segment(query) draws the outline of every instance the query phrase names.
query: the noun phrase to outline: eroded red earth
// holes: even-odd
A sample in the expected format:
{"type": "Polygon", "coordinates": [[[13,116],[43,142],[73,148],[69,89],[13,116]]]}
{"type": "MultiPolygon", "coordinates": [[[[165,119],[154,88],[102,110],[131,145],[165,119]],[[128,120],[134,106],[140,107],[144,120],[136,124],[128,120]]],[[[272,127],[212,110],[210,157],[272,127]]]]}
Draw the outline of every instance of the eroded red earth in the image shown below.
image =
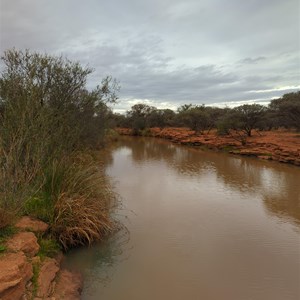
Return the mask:
{"type": "MultiPolygon", "coordinates": [[[[282,130],[270,131],[253,131],[252,137],[246,137],[246,143],[243,144],[239,135],[235,134],[223,136],[217,135],[215,131],[212,131],[208,133],[198,134],[194,131],[187,128],[167,128],[150,128],[146,135],[167,139],[175,143],[194,146],[200,146],[216,150],[223,150],[233,154],[253,156],[263,159],[272,160],[296,165],[300,167],[300,133],[282,130]]],[[[116,128],[117,132],[122,135],[132,135],[132,130],[128,128],[116,128]]]]}

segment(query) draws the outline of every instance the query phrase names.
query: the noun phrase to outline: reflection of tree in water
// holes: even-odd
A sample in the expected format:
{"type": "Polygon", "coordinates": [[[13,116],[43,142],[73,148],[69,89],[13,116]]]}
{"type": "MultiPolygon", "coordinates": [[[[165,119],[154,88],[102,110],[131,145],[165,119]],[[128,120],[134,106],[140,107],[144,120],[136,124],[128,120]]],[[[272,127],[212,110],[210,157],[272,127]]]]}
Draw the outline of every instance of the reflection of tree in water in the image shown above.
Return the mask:
{"type": "Polygon", "coordinates": [[[152,160],[159,161],[163,160],[169,163],[173,158],[177,150],[177,148],[172,144],[166,141],[153,138],[129,137],[125,137],[122,141],[122,146],[129,147],[132,151],[132,158],[135,163],[144,163],[145,161],[152,160]]]}
{"type": "Polygon", "coordinates": [[[267,191],[263,194],[263,201],[269,212],[276,215],[280,217],[289,217],[293,219],[296,223],[300,224],[300,190],[299,183],[300,178],[299,171],[295,169],[290,172],[285,172],[280,174],[283,180],[281,187],[274,187],[280,189],[276,193],[267,191]]]}
{"type": "Polygon", "coordinates": [[[249,191],[249,189],[262,195],[263,202],[269,212],[281,218],[284,217],[290,217],[299,224],[300,220],[300,191],[299,184],[300,172],[299,168],[290,166],[282,165],[277,163],[263,162],[256,159],[234,158],[219,160],[216,166],[216,173],[223,179],[224,183],[245,192],[249,191]]]}
{"type": "Polygon", "coordinates": [[[226,185],[241,192],[250,192],[260,194],[268,211],[280,217],[292,217],[296,222],[300,222],[300,191],[299,184],[300,172],[299,168],[276,163],[265,162],[255,159],[240,157],[236,157],[222,153],[218,153],[210,151],[202,151],[196,148],[190,148],[182,146],[177,146],[167,141],[154,138],[137,138],[125,138],[121,145],[128,147],[132,150],[132,159],[137,163],[142,163],[149,160],[158,161],[163,161],[182,175],[187,176],[198,176],[206,171],[210,171],[215,173],[218,180],[220,180],[226,185]]]}

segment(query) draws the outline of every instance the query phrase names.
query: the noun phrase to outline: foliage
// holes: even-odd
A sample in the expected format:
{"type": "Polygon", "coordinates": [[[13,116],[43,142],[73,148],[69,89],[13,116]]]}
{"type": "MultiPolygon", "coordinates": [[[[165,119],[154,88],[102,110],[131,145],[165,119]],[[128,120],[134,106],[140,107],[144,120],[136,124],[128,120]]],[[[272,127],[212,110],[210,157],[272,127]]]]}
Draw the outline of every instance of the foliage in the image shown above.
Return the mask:
{"type": "Polygon", "coordinates": [[[7,227],[0,228],[0,253],[1,253],[6,251],[5,241],[11,236],[17,232],[16,228],[11,226],[5,226],[7,227]]]}
{"type": "Polygon", "coordinates": [[[33,275],[31,279],[32,285],[33,285],[32,294],[32,298],[33,300],[36,296],[38,289],[38,280],[40,269],[40,265],[37,261],[36,263],[33,263],[32,266],[33,275]]]}
{"type": "Polygon", "coordinates": [[[201,134],[208,132],[213,128],[217,128],[218,134],[223,135],[228,135],[235,131],[235,135],[243,144],[252,134],[253,130],[268,130],[275,129],[280,127],[300,129],[300,90],[299,92],[286,94],[280,98],[272,100],[269,107],[257,104],[247,104],[232,108],[227,107],[223,108],[213,107],[202,105],[184,104],[179,107],[176,112],[169,109],[162,110],[142,103],[134,105],[125,115],[117,114],[111,114],[114,126],[119,127],[132,128],[134,133],[140,135],[143,130],[150,127],[187,127],[201,134]]]}
{"type": "Polygon", "coordinates": [[[60,247],[56,240],[49,238],[42,238],[38,240],[38,242],[40,247],[39,251],[37,255],[43,259],[43,258],[48,257],[54,257],[59,253],[60,249],[60,247]]]}
{"type": "Polygon", "coordinates": [[[253,129],[257,128],[259,122],[262,118],[266,109],[266,107],[262,105],[256,104],[246,104],[237,107],[233,110],[235,119],[234,120],[235,125],[235,129],[239,129],[243,131],[250,137],[253,129]]]}
{"type": "Polygon", "coordinates": [[[50,200],[45,197],[32,196],[32,197],[25,201],[24,206],[24,213],[31,216],[39,219],[43,221],[48,223],[52,221],[51,220],[53,215],[53,205],[52,201],[48,201],[46,200],[50,200]]]}
{"type": "MultiPolygon", "coordinates": [[[[73,243],[68,243],[67,227],[72,223],[73,230],[84,232],[79,226],[86,226],[84,220],[79,218],[79,199],[85,199],[81,204],[90,207],[95,203],[94,209],[89,211],[91,219],[102,219],[96,225],[105,226],[97,231],[107,231],[108,224],[112,223],[109,218],[109,200],[113,199],[111,194],[105,198],[101,198],[109,187],[98,185],[97,177],[102,178],[106,175],[84,158],[82,153],[103,144],[109,117],[112,113],[108,105],[115,102],[117,98],[118,84],[110,77],[106,77],[93,91],[86,88],[87,77],[93,70],[81,66],[78,62],[72,62],[62,57],[56,57],[27,51],[18,51],[13,49],[5,52],[2,58],[4,69],[0,78],[0,229],[11,222],[10,216],[25,213],[49,222],[52,230],[65,247],[73,243]],[[78,210],[78,219],[64,213],[69,209],[73,211],[78,210]],[[66,238],[60,238],[62,233],[66,238]],[[97,191],[102,188],[106,190],[97,191]]],[[[81,243],[88,240],[78,235],[81,243]]]]}
{"type": "Polygon", "coordinates": [[[299,91],[295,93],[284,94],[281,98],[272,100],[269,106],[270,109],[273,113],[273,115],[277,116],[280,125],[286,127],[293,127],[297,129],[298,130],[300,130],[300,91],[299,91]]]}

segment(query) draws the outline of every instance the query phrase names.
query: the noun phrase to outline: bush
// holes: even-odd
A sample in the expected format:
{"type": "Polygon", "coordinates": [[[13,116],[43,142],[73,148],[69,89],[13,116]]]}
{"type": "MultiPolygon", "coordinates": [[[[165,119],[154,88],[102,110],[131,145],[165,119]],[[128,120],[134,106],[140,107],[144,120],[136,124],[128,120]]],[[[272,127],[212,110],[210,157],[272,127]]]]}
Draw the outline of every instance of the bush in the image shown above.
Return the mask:
{"type": "Polygon", "coordinates": [[[82,154],[89,149],[103,144],[106,127],[107,119],[111,112],[107,105],[116,101],[117,84],[111,77],[107,77],[91,92],[86,87],[87,76],[93,71],[88,68],[83,68],[79,63],[70,61],[61,57],[56,57],[23,51],[10,50],[5,52],[2,58],[5,67],[0,78],[0,228],[6,226],[12,221],[11,216],[20,213],[25,213],[49,222],[56,236],[66,249],[69,245],[88,243],[102,236],[102,231],[107,232],[110,227],[108,197],[102,198],[101,186],[95,178],[105,176],[82,154]],[[98,229],[98,234],[94,235],[85,230],[85,222],[79,218],[79,204],[88,206],[82,209],[89,217],[87,221],[91,220],[98,226],[105,226],[98,229]],[[66,233],[71,228],[78,233],[79,242],[74,241],[70,242],[76,236],[72,232],[72,236],[66,233]]]}
{"type": "Polygon", "coordinates": [[[61,163],[53,164],[51,171],[47,172],[48,177],[41,189],[45,199],[49,199],[49,207],[53,208],[52,217],[49,221],[51,233],[59,242],[65,250],[72,247],[91,243],[104,237],[114,229],[114,223],[110,218],[109,213],[115,198],[108,180],[106,178],[102,169],[96,164],[96,160],[92,155],[79,153],[75,156],[70,158],[61,163]]]}

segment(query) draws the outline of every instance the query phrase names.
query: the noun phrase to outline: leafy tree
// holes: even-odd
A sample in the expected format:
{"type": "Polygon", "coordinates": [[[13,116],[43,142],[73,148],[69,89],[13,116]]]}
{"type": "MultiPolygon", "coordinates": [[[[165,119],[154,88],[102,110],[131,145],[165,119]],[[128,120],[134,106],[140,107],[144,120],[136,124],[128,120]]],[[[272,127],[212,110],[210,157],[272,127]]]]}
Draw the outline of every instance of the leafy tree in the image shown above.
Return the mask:
{"type": "Polygon", "coordinates": [[[151,127],[158,127],[162,128],[168,126],[172,126],[174,123],[175,113],[173,110],[169,109],[156,109],[151,112],[147,121],[148,126],[151,127]]]}
{"type": "Polygon", "coordinates": [[[253,129],[257,128],[258,125],[265,112],[267,109],[266,107],[262,105],[256,104],[248,105],[250,104],[246,104],[237,107],[233,110],[234,112],[234,127],[235,127],[244,131],[247,135],[247,136],[251,137],[253,129]]]}
{"type": "Polygon", "coordinates": [[[210,109],[207,108],[203,105],[199,106],[187,105],[183,105],[179,110],[178,114],[179,120],[181,120],[182,124],[188,127],[197,132],[202,133],[206,130],[208,130],[212,128],[213,121],[210,117],[210,109]]]}
{"type": "Polygon", "coordinates": [[[289,127],[293,127],[299,130],[300,128],[300,91],[297,91],[299,92],[285,94],[281,98],[277,99],[271,101],[269,107],[274,116],[278,119],[280,125],[289,128],[289,127]]]}
{"type": "MultiPolygon", "coordinates": [[[[118,87],[115,81],[109,77],[105,78],[94,90],[90,91],[86,88],[87,76],[93,71],[89,68],[84,68],[79,63],[70,61],[61,57],[57,57],[26,51],[13,50],[7,50],[1,58],[4,64],[4,68],[0,78],[0,138],[0,145],[1,157],[0,164],[6,174],[14,174],[16,182],[20,181],[21,173],[29,180],[34,179],[38,172],[53,159],[60,159],[63,155],[85,145],[92,146],[102,142],[106,117],[109,111],[108,104],[115,102],[117,98],[116,94],[118,87]]],[[[11,175],[8,180],[13,184],[11,175]]]]}
{"type": "Polygon", "coordinates": [[[127,111],[126,115],[132,125],[132,127],[135,133],[138,133],[139,130],[142,130],[146,128],[148,124],[147,125],[147,121],[150,116],[156,109],[155,107],[140,103],[133,106],[132,106],[130,111],[127,111]]]}

